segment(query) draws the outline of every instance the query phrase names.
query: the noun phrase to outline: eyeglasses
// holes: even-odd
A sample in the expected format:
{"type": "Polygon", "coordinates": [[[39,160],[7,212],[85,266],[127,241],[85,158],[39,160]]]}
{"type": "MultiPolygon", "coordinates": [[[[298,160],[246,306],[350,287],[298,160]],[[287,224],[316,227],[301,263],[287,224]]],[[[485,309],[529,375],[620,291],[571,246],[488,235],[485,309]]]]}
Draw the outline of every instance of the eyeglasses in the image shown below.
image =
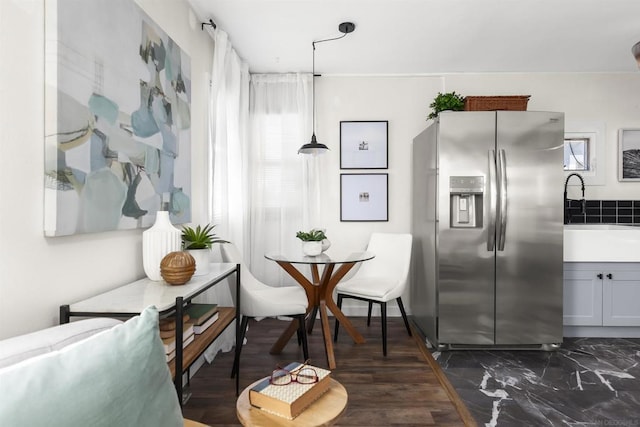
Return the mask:
{"type": "Polygon", "coordinates": [[[302,365],[295,369],[290,371],[279,367],[271,373],[270,384],[280,386],[287,385],[293,382],[296,382],[300,384],[312,384],[318,382],[318,376],[315,370],[307,365],[308,361],[305,361],[302,365]]]}

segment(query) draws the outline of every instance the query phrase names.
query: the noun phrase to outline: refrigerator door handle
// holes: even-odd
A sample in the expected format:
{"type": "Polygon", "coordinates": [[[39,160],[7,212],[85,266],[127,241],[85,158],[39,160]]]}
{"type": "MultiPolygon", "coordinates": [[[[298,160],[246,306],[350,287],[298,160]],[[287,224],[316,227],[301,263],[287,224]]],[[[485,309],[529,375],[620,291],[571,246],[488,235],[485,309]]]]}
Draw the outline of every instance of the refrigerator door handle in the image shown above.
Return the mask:
{"type": "Polygon", "coordinates": [[[496,161],[495,150],[488,150],[489,178],[488,176],[489,188],[489,209],[488,228],[487,247],[487,251],[493,252],[495,250],[496,232],[496,218],[497,198],[497,178],[496,161]]]}
{"type": "Polygon", "coordinates": [[[506,154],[504,149],[500,149],[498,152],[497,165],[498,163],[498,180],[500,188],[498,194],[499,202],[497,228],[498,226],[497,237],[497,241],[498,251],[504,251],[506,237],[507,217],[507,202],[508,198],[507,191],[506,160],[506,154]]]}

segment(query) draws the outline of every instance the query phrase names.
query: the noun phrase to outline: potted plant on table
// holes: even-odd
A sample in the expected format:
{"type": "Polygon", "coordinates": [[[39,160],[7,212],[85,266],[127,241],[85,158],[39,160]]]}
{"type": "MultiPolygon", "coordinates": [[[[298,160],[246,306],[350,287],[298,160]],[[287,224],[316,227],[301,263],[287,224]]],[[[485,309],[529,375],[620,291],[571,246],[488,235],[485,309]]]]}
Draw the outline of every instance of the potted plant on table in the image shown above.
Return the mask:
{"type": "Polygon", "coordinates": [[[183,249],[191,254],[196,261],[196,269],[194,276],[202,275],[208,273],[210,251],[214,243],[229,243],[225,240],[217,238],[213,230],[216,225],[208,224],[203,227],[199,225],[194,228],[187,226],[183,227],[181,236],[183,249]]]}
{"type": "Polygon", "coordinates": [[[308,232],[299,231],[296,233],[296,237],[303,241],[302,249],[305,254],[309,256],[314,256],[318,255],[328,248],[330,245],[326,236],[324,230],[317,229],[313,229],[308,232]],[[327,242],[323,245],[324,240],[327,242]]]}

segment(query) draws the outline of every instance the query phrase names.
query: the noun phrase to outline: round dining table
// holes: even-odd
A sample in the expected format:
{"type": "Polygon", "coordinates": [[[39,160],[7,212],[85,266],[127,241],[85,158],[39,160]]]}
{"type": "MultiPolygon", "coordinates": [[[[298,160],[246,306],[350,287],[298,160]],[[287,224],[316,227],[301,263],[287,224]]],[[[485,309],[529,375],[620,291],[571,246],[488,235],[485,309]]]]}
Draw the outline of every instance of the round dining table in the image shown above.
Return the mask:
{"type": "MultiPolygon", "coordinates": [[[[307,256],[302,253],[296,254],[269,254],[264,256],[268,259],[274,261],[279,265],[299,284],[304,288],[309,303],[307,310],[307,329],[311,334],[316,316],[319,311],[327,360],[329,369],[335,369],[336,365],[327,309],[332,313],[356,343],[364,343],[365,339],[354,327],[333,300],[333,292],[336,286],[357,263],[364,262],[375,257],[374,253],[366,251],[342,253],[331,250],[316,256],[307,256]],[[311,280],[301,272],[300,267],[310,266],[311,280]],[[319,266],[324,267],[320,273],[319,266]]],[[[297,329],[297,321],[294,320],[271,348],[271,354],[279,354],[297,329]]]]}

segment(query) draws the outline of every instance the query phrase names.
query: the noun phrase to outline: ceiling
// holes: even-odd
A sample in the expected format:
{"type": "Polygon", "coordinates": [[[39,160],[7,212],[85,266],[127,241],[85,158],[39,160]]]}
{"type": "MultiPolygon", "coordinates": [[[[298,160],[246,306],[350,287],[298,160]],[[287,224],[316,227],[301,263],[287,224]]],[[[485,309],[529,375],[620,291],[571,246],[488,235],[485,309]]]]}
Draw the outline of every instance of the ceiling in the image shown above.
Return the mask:
{"type": "Polygon", "coordinates": [[[629,49],[640,39],[640,0],[188,0],[200,21],[213,20],[219,28],[227,32],[235,50],[248,62],[251,73],[310,72],[312,67],[312,41],[339,36],[338,25],[346,20],[355,23],[356,30],[342,39],[316,45],[316,72],[328,74],[420,74],[510,72],[632,72],[638,69],[629,49]]]}

